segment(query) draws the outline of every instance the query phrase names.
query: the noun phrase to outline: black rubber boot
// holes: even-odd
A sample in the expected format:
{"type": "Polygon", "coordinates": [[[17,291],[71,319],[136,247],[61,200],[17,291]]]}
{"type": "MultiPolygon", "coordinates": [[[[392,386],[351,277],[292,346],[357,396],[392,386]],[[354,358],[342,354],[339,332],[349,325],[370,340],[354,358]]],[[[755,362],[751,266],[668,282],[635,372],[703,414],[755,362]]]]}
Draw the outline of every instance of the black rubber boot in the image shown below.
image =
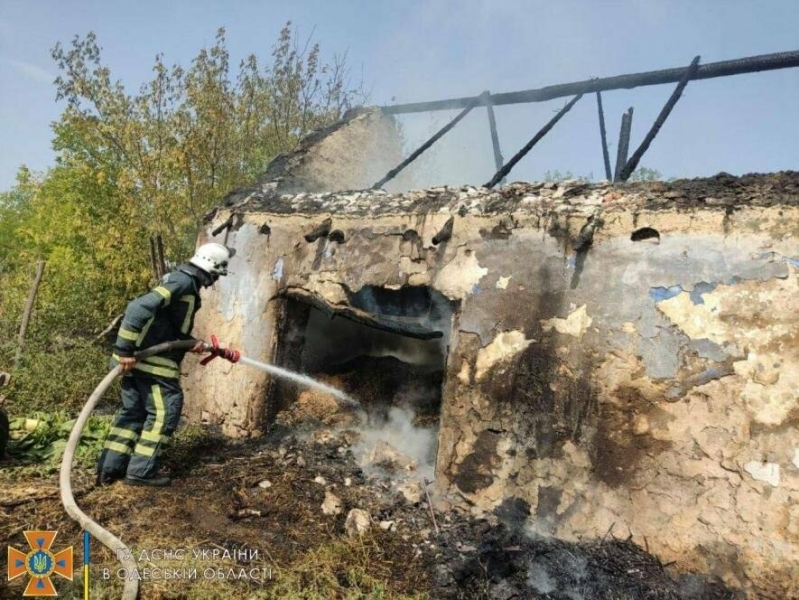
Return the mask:
{"type": "Polygon", "coordinates": [[[116,473],[109,472],[103,471],[99,471],[96,480],[96,486],[106,486],[110,485],[123,478],[123,475],[116,473]]]}
{"type": "Polygon", "coordinates": [[[171,485],[171,478],[164,476],[156,476],[145,478],[143,478],[131,475],[127,475],[124,480],[124,484],[135,486],[142,486],[163,487],[171,485]]]}

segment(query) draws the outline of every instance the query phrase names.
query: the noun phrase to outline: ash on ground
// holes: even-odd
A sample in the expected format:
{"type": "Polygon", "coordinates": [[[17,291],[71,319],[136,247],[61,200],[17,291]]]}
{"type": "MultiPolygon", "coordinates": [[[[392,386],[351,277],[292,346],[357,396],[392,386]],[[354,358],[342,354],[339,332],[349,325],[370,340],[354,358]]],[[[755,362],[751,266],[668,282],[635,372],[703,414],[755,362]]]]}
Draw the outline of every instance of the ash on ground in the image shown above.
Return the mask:
{"type": "MultiPolygon", "coordinates": [[[[697,600],[730,600],[744,597],[740,591],[729,589],[712,578],[697,574],[676,573],[630,539],[616,539],[610,531],[605,539],[587,542],[569,542],[535,534],[528,503],[518,499],[505,500],[493,513],[479,518],[444,501],[432,501],[436,509],[431,513],[427,492],[433,497],[433,486],[424,486],[433,464],[406,455],[368,429],[363,434],[353,422],[347,429],[308,429],[296,421],[291,429],[272,432],[279,446],[275,457],[303,456],[302,464],[314,474],[320,504],[331,501],[330,494],[342,505],[334,511],[343,531],[352,533],[344,519],[355,509],[368,514],[372,530],[413,551],[413,559],[423,567],[427,580],[419,581],[416,589],[438,599],[527,599],[542,598],[572,600],[614,599],[697,600]]],[[[407,425],[409,419],[396,416],[397,422],[407,425]]]]}
{"type": "MultiPolygon", "coordinates": [[[[384,440],[371,454],[359,451],[368,439],[351,418],[346,425],[323,429],[305,423],[277,426],[266,437],[245,441],[229,440],[207,430],[200,436],[177,437],[175,446],[165,456],[164,470],[173,477],[173,486],[157,491],[118,484],[95,488],[92,470],[73,471],[76,493],[84,510],[137,548],[171,548],[214,539],[223,548],[261,548],[264,555],[259,560],[277,573],[294,573],[300,583],[310,576],[304,560],[327,548],[357,547],[356,553],[334,555],[351,564],[312,563],[325,566],[335,578],[328,589],[330,597],[361,597],[361,589],[348,570],[353,565],[378,581],[387,598],[480,599],[731,599],[743,596],[701,576],[675,573],[630,540],[617,540],[610,531],[603,541],[572,543],[531,534],[530,508],[523,500],[507,500],[494,513],[478,518],[441,499],[433,499],[435,510],[431,513],[426,491],[432,495],[434,486],[425,486],[420,462],[384,440]],[[378,464],[364,467],[364,456],[371,456],[378,464]],[[154,522],[171,524],[168,528],[152,528],[154,522]]],[[[5,481],[3,505],[17,507],[9,514],[0,513],[0,544],[13,544],[24,529],[58,529],[65,539],[78,539],[82,529],[64,513],[57,494],[57,473],[43,478],[5,481]]],[[[197,597],[190,581],[142,582],[142,600],[197,597]]],[[[230,597],[253,598],[252,583],[231,581],[230,597]]],[[[97,548],[97,563],[116,567],[115,557],[103,548],[97,548]]],[[[265,591],[276,582],[264,582],[265,591]]]]}

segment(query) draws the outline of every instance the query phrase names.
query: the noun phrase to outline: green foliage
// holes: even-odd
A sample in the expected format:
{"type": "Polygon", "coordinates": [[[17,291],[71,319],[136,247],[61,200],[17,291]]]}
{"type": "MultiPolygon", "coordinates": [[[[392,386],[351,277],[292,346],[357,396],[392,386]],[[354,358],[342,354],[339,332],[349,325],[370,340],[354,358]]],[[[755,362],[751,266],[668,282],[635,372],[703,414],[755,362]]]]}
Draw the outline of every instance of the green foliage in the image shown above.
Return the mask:
{"type": "Polygon", "coordinates": [[[94,33],[76,37],[68,44],[56,44],[51,53],[61,74],[56,81],[56,98],[66,104],[60,120],[53,125],[56,166],[42,175],[20,168],[14,189],[0,194],[0,369],[9,370],[15,353],[17,332],[38,259],[47,262],[26,340],[23,361],[6,390],[12,415],[56,406],[70,409],[79,405],[106,371],[108,348],[99,348],[93,339],[134,298],[150,286],[149,237],[161,233],[167,259],[177,264],[192,252],[203,215],[235,187],[253,179],[277,153],[292,150],[304,134],[332,122],[364,95],[350,87],[345,58],[334,56],[330,64],[322,63],[319,45],[300,41],[288,23],[281,31],[266,65],[253,54],[233,69],[222,28],[210,48],[202,48],[189,66],[167,66],[161,54],[154,61],[151,78],[133,94],[111,74],[94,33]]]}
{"type": "Polygon", "coordinates": [[[166,65],[161,54],[155,58],[152,80],[142,86],[137,94],[128,94],[121,82],[112,80],[109,68],[102,63],[101,50],[93,33],[74,39],[68,49],[59,44],[51,52],[62,74],[56,80],[58,98],[67,101],[67,108],[55,131],[54,144],[64,162],[80,162],[104,173],[104,179],[120,190],[136,221],[148,229],[163,233],[169,255],[186,255],[193,246],[202,214],[217,203],[226,192],[254,178],[278,152],[290,151],[308,131],[337,120],[362,94],[348,88],[348,73],[344,60],[335,57],[332,65],[321,64],[319,46],[308,41],[301,47],[289,24],[285,25],[272,51],[272,64],[263,68],[254,53],[241,62],[236,77],[232,75],[224,28],[218,30],[213,46],[201,50],[188,68],[166,65]]]}
{"type": "MultiPolygon", "coordinates": [[[[96,386],[108,372],[108,352],[91,341],[55,336],[49,341],[32,344],[25,353],[21,365],[14,371],[9,396],[12,402],[8,408],[10,416],[27,415],[34,411],[43,411],[55,409],[76,412],[85,402],[96,386]]],[[[108,398],[119,398],[118,394],[113,391],[108,391],[108,398]]]]}
{"type": "Polygon", "coordinates": [[[643,182],[658,181],[662,180],[662,176],[660,172],[655,169],[644,167],[639,167],[629,176],[628,181],[633,182],[643,182]]]}
{"type": "Polygon", "coordinates": [[[593,181],[593,172],[585,176],[576,176],[570,171],[562,172],[556,169],[552,171],[546,170],[544,177],[544,181],[558,183],[567,180],[593,181]]]}
{"type": "MultiPolygon", "coordinates": [[[[7,451],[16,458],[32,463],[38,463],[37,468],[42,475],[57,471],[69,436],[75,424],[75,419],[70,419],[65,411],[49,412],[33,412],[29,416],[13,418],[10,423],[10,441],[7,451]]],[[[83,431],[80,442],[75,453],[76,462],[80,465],[87,466],[94,463],[97,459],[109,429],[110,418],[90,417],[83,431]]]]}
{"type": "MultiPolygon", "coordinates": [[[[576,176],[570,171],[562,172],[557,169],[545,172],[544,179],[547,182],[553,182],[558,183],[563,181],[572,179],[589,182],[593,181],[594,177],[593,172],[583,176],[576,176]]],[[[655,169],[644,167],[638,167],[627,180],[631,182],[643,182],[658,181],[662,180],[662,176],[660,172],[655,169]]]]}

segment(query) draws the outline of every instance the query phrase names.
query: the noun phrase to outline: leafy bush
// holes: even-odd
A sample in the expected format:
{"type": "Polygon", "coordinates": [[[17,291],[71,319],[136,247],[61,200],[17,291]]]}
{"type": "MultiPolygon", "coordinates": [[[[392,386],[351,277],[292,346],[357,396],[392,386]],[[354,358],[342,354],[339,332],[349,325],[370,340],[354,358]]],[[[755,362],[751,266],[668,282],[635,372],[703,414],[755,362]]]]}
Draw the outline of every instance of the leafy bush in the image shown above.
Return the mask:
{"type": "MultiPolygon", "coordinates": [[[[65,412],[46,413],[34,412],[28,417],[18,417],[10,420],[10,433],[11,441],[8,447],[9,454],[26,462],[41,463],[46,473],[57,471],[68,439],[75,424],[76,419],[70,419],[65,412]]],[[[87,466],[96,461],[110,426],[110,417],[90,417],[82,433],[81,439],[75,453],[75,458],[78,464],[87,466]]]]}
{"type": "MultiPolygon", "coordinates": [[[[49,343],[47,347],[29,347],[25,354],[19,368],[15,370],[10,386],[6,388],[8,400],[6,408],[12,418],[16,415],[29,415],[35,411],[65,411],[76,412],[85,402],[96,386],[109,371],[108,352],[89,341],[64,338],[56,338],[49,343]]],[[[107,395],[109,399],[119,397],[113,388],[107,395]]]]}

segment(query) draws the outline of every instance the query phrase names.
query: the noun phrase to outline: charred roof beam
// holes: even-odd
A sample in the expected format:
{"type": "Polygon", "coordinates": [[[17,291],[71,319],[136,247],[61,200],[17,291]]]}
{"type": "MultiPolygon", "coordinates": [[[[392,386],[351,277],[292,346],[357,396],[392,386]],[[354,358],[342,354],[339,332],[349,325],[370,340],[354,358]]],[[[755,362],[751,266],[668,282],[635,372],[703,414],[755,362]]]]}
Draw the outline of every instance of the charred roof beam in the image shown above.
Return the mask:
{"type": "Polygon", "coordinates": [[[614,183],[621,180],[621,174],[628,161],[629,142],[631,133],[632,122],[634,107],[630,107],[622,116],[617,152],[616,163],[613,180],[614,183]]]}
{"type": "Polygon", "coordinates": [[[699,67],[700,56],[696,56],[686,70],[683,76],[656,119],[651,128],[638,148],[626,163],[619,174],[619,178],[623,181],[627,180],[635,169],[643,155],[647,150],[682,94],[689,81],[695,77],[699,67]]]}
{"type": "Polygon", "coordinates": [[[611,172],[610,162],[605,123],[603,107],[602,103],[601,92],[597,91],[596,93],[600,131],[601,142],[602,146],[605,172],[607,181],[612,181],[613,176],[611,172]]]}
{"type": "Polygon", "coordinates": [[[488,92],[484,92],[479,96],[469,99],[464,108],[460,113],[425,142],[406,159],[396,167],[388,172],[384,177],[373,185],[371,189],[379,189],[403,170],[437,141],[453,128],[475,107],[488,102],[488,92]]]}
{"type": "Polygon", "coordinates": [[[512,169],[554,126],[581,98],[583,94],[579,94],[563,107],[520,151],[509,160],[507,164],[497,171],[490,181],[485,184],[485,187],[492,188],[504,178],[512,169]]]}
{"type": "MultiPolygon", "coordinates": [[[[496,106],[534,102],[539,102],[581,94],[646,86],[680,82],[685,73],[685,66],[675,68],[600,78],[521,91],[495,94],[491,94],[491,105],[496,106]]],[[[799,67],[799,50],[708,63],[699,67],[692,79],[698,80],[771,70],[799,67]]],[[[380,107],[384,114],[403,114],[430,111],[459,109],[474,105],[476,97],[462,97],[436,101],[412,103],[380,107]]]]}

